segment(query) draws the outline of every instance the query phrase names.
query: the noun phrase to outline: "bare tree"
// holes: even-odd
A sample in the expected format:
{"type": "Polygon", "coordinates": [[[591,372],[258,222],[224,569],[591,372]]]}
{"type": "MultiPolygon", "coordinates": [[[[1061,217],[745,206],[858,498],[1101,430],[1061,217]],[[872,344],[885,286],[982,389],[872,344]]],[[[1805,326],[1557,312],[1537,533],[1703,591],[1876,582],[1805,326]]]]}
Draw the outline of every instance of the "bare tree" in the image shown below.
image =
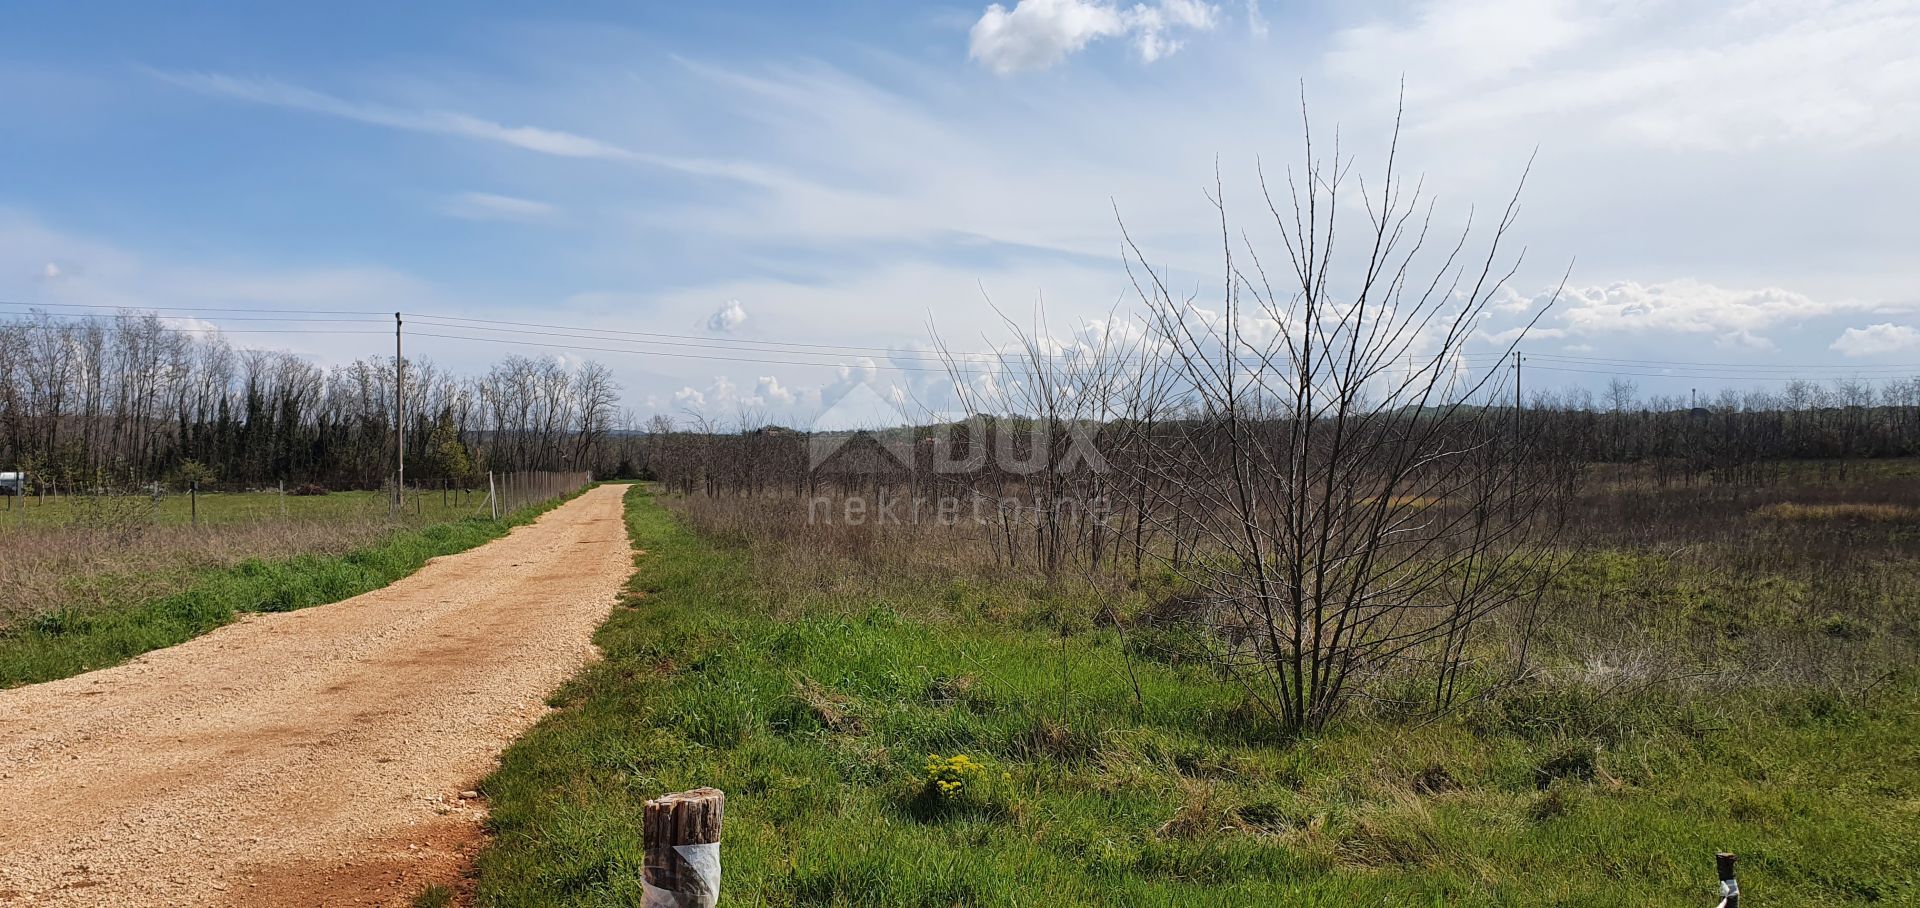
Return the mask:
{"type": "Polygon", "coordinates": [[[1517,188],[1481,255],[1469,255],[1470,224],[1422,270],[1433,209],[1396,174],[1397,129],[1378,191],[1346,192],[1349,162],[1317,156],[1308,126],[1304,174],[1289,173],[1280,199],[1261,177],[1261,196],[1283,238],[1278,280],[1249,240],[1236,243],[1219,179],[1214,192],[1224,253],[1224,313],[1210,315],[1175,293],[1130,238],[1131,271],[1177,379],[1167,400],[1192,414],[1147,435],[1148,518],[1173,534],[1191,533],[1200,552],[1167,563],[1200,593],[1201,612],[1223,642],[1222,659],[1262,708],[1290,732],[1321,728],[1368,681],[1396,671],[1425,671],[1436,707],[1453,702],[1464,670],[1475,663],[1475,631],[1487,617],[1537,598],[1553,529],[1541,506],[1555,485],[1534,481],[1540,463],[1519,430],[1518,411],[1492,408],[1501,370],[1468,371],[1460,354],[1497,288],[1519,266],[1517,257],[1501,272],[1502,244],[1517,213],[1517,188]],[[1336,240],[1343,200],[1364,199],[1366,230],[1352,258],[1336,240]]]}

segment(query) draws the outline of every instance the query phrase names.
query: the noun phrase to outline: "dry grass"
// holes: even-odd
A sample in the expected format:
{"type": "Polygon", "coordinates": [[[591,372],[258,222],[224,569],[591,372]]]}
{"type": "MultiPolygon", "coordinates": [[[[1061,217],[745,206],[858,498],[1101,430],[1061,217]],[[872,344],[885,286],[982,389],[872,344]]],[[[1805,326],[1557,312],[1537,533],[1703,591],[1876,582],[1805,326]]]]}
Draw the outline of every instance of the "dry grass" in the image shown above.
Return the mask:
{"type": "Polygon", "coordinates": [[[1750,515],[1759,519],[1783,521],[1821,522],[1848,521],[1853,522],[1894,523],[1920,521],[1920,509],[1910,506],[1886,503],[1847,502],[1822,504],[1807,504],[1791,502],[1782,502],[1755,509],[1750,515]]]}
{"type": "Polygon", "coordinates": [[[183,590],[205,571],[231,567],[249,559],[278,559],[302,554],[339,555],[370,544],[395,529],[384,517],[357,516],[347,519],[278,521],[218,525],[197,528],[165,527],[107,519],[50,527],[19,528],[0,531],[0,546],[6,553],[0,561],[0,629],[37,614],[60,610],[92,611],[143,601],[183,590]]]}

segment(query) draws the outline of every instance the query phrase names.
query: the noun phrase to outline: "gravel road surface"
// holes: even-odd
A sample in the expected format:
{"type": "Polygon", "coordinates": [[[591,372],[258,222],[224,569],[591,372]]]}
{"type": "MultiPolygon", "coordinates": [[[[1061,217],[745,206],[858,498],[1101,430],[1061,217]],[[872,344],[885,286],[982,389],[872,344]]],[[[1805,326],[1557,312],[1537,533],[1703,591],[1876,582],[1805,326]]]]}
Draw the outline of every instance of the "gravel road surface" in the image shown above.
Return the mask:
{"type": "Polygon", "coordinates": [[[590,634],[609,612],[633,564],[622,516],[622,487],[602,486],[485,546],[441,559],[383,589],[331,605],[250,618],[118,667],[0,693],[0,904],[42,906],[405,905],[429,883],[455,884],[477,841],[484,807],[472,790],[502,748],[543,714],[545,697],[593,655],[590,634]]]}

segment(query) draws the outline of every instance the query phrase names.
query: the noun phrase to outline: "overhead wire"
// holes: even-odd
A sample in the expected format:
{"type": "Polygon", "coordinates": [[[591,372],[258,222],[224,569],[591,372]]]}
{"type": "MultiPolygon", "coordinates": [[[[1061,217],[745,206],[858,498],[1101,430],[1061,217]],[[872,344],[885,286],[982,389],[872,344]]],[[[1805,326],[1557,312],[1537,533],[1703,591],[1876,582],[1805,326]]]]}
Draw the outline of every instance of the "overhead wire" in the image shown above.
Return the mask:
{"type": "MultiPolygon", "coordinates": [[[[407,336],[593,352],[772,365],[851,367],[894,371],[975,374],[995,373],[1003,363],[1022,364],[1036,357],[1050,360],[1151,361],[1152,357],[1107,355],[1081,347],[1053,353],[1018,348],[1001,351],[953,351],[867,345],[732,338],[401,311],[397,313],[412,326],[433,326],[441,331],[408,330],[407,336]],[[574,343],[543,342],[524,339],[529,335],[574,343]],[[472,333],[514,335],[510,337],[476,336],[472,333]]],[[[1647,359],[1544,352],[1523,354],[1527,368],[1573,374],[1722,381],[1791,381],[1814,377],[1832,379],[1854,376],[1882,378],[1920,373],[1920,368],[1891,365],[1740,363],[1647,359]]],[[[44,311],[50,309],[114,310],[118,313],[139,312],[170,319],[193,318],[209,322],[263,322],[303,326],[282,328],[231,328],[220,325],[165,325],[161,330],[180,333],[291,334],[388,334],[385,330],[316,328],[304,326],[334,324],[385,324],[394,314],[368,310],[169,306],[142,307],[73,303],[28,303],[0,300],[0,306],[40,312],[56,318],[97,322],[121,319],[124,315],[44,311]],[[205,316],[174,316],[161,313],[213,313],[205,316]]],[[[1510,355],[1504,352],[1475,352],[1448,357],[1472,368],[1499,368],[1510,355]]],[[[1273,360],[1250,354],[1236,359],[1251,365],[1265,365],[1273,360]]],[[[1433,361],[1416,355],[1411,362],[1425,366],[1433,361]]]]}

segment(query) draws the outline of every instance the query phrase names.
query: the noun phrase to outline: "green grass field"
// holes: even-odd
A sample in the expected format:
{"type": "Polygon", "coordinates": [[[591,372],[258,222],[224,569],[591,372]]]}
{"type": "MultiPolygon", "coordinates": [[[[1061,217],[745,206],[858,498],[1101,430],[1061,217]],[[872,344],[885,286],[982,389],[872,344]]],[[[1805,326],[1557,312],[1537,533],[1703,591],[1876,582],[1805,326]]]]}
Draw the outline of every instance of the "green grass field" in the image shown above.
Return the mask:
{"type": "Polygon", "coordinates": [[[496,836],[477,864],[479,906],[636,905],[641,887],[641,801],[707,784],[727,791],[724,905],[1428,905],[1711,906],[1717,898],[1713,852],[1737,851],[1749,904],[1772,906],[1911,904],[1920,899],[1920,695],[1909,672],[1852,696],[1765,685],[1701,698],[1658,687],[1607,696],[1588,685],[1540,681],[1429,724],[1358,714],[1324,735],[1292,742],[1265,737],[1235,687],[1199,666],[1134,659],[1143,701],[1136,703],[1120,638],[1088,619],[1097,604],[1030,584],[908,582],[833,593],[776,578],[741,546],[699,538],[637,486],[628,499],[628,524],[641,556],[626,601],[596,637],[606,655],[553,698],[559,709],[511,748],[484,787],[496,836]]]}
{"type": "MultiPolygon", "coordinates": [[[[378,493],[344,493],[287,499],[303,503],[299,516],[283,522],[272,492],[202,496],[202,516],[214,515],[199,533],[237,532],[248,539],[259,534],[294,536],[294,528],[307,523],[322,528],[351,525],[370,541],[344,552],[306,551],[286,557],[251,557],[222,568],[165,568],[166,538],[147,557],[157,559],[131,570],[76,577],[63,585],[71,601],[85,603],[40,610],[0,627],[0,688],[51,680],[117,664],[145,652],[180,643],[234,620],[240,613],[283,611],[342,600],[386,585],[419,569],[431,558],[464,551],[504,535],[513,526],[530,521],[567,498],[522,509],[499,521],[451,508],[410,517],[402,523],[382,523],[386,505],[378,493]],[[156,588],[167,591],[153,596],[142,591],[156,588]],[[264,508],[273,516],[256,516],[264,508]]],[[[15,538],[35,534],[29,526],[14,531],[15,538]]]]}
{"type": "MultiPolygon", "coordinates": [[[[171,526],[198,524],[212,526],[283,519],[305,521],[384,517],[390,513],[389,494],[378,491],[337,491],[322,495],[303,496],[269,491],[203,492],[194,497],[182,491],[168,491],[157,499],[144,495],[87,496],[79,495],[0,497],[0,530],[96,524],[113,521],[171,526]]],[[[405,520],[415,523],[438,523],[487,513],[484,488],[476,492],[433,492],[408,495],[405,520]]]]}

